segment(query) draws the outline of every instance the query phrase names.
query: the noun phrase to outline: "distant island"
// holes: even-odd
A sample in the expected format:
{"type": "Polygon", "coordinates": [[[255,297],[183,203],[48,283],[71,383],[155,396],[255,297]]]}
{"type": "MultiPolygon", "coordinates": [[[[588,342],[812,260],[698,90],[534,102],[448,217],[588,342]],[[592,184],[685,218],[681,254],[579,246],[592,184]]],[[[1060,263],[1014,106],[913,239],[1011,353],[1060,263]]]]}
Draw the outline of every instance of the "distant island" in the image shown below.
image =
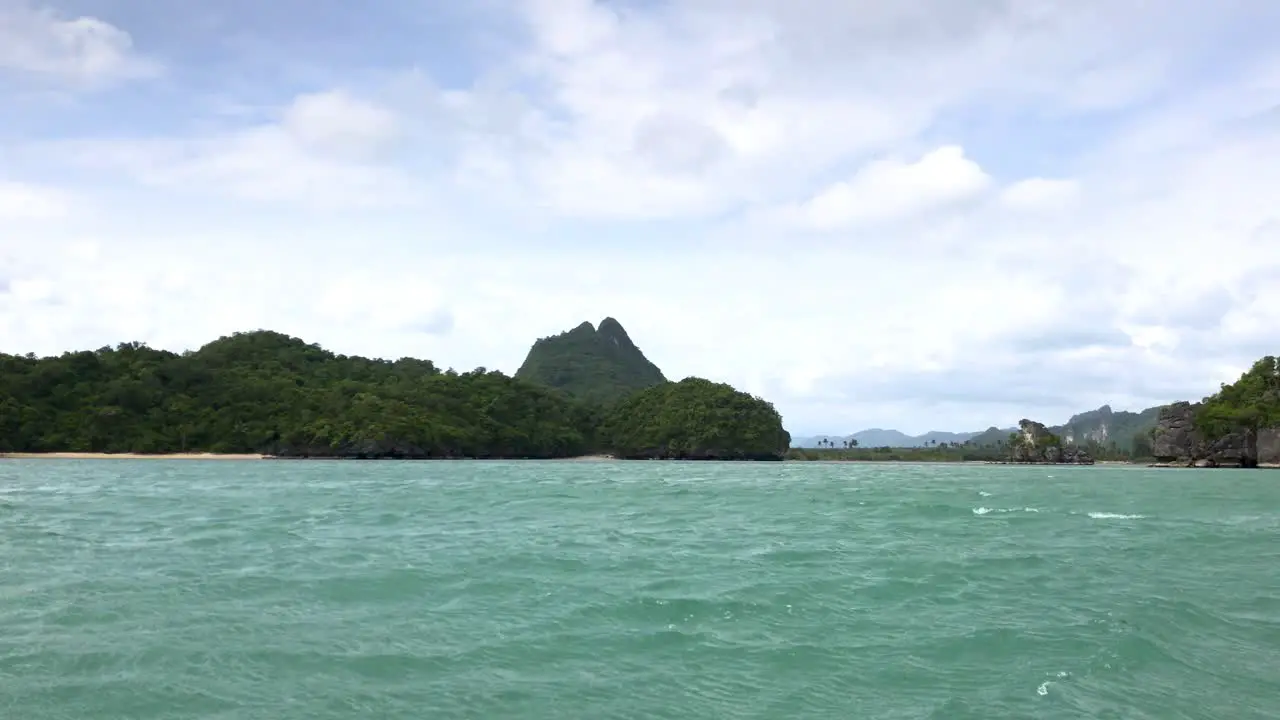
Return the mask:
{"type": "Polygon", "coordinates": [[[1280,365],[1274,356],[1261,359],[1236,382],[1197,403],[1181,402],[1132,413],[1100,407],[1052,428],[1026,418],[1016,427],[969,433],[935,432],[913,437],[887,429],[793,441],[771,402],[700,377],[671,382],[642,352],[616,319],[606,317],[597,327],[586,322],[557,335],[536,340],[514,377],[482,367],[462,374],[419,359],[384,360],[342,355],[271,330],[237,333],[180,354],[132,343],[44,358],[0,354],[0,455],[67,453],[151,456],[220,456],[298,458],[562,458],[604,456],[624,459],[942,461],[1091,464],[1096,461],[1148,462],[1174,466],[1249,467],[1280,462],[1280,365]]]}
{"type": "Polygon", "coordinates": [[[914,437],[895,430],[872,429],[843,436],[824,435],[794,439],[788,457],[806,460],[1048,462],[1116,461],[1139,462],[1168,467],[1251,467],[1280,464],[1280,361],[1270,355],[1258,361],[1234,383],[1221,385],[1219,391],[1197,403],[1181,402],[1148,408],[1139,412],[1115,411],[1108,405],[1072,416],[1064,425],[1051,427],[1023,419],[1017,428],[990,428],[984,432],[951,433],[937,431],[914,437]],[[1043,454],[1027,451],[1028,447],[1059,448],[1043,454]]]}
{"type": "Polygon", "coordinates": [[[515,377],[482,368],[463,373],[440,369],[430,361],[407,358],[394,361],[339,355],[296,338],[269,331],[246,332],[220,338],[195,351],[178,354],[134,343],[43,358],[0,354],[0,454],[99,453],[150,456],[200,453],[287,458],[566,458],[595,455],[643,459],[783,459],[791,439],[770,402],[699,377],[672,383],[647,359],[616,320],[607,317],[596,329],[587,322],[563,334],[537,341],[515,377]]]}
{"type": "MultiPolygon", "coordinates": [[[[1150,431],[1155,427],[1162,405],[1137,412],[1115,411],[1107,404],[1097,409],[1073,415],[1065,424],[1046,428],[1052,433],[1062,438],[1065,443],[1091,446],[1097,452],[1111,456],[1136,454],[1141,455],[1148,450],[1150,431]]],[[[999,428],[993,426],[984,431],[960,432],[932,431],[921,435],[911,436],[896,430],[869,429],[842,436],[823,435],[793,439],[792,446],[799,448],[874,447],[913,448],[929,448],[959,445],[974,447],[1000,446],[1006,444],[1010,435],[1020,430],[1015,426],[999,428]]]]}

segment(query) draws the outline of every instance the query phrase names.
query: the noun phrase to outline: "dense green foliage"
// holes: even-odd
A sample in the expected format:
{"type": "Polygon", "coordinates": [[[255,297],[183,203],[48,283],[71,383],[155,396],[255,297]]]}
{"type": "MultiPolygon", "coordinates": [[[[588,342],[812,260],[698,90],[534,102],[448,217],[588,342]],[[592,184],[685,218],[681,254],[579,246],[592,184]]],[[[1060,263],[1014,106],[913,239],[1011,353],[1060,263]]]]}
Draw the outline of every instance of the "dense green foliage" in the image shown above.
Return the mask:
{"type": "Polygon", "coordinates": [[[1280,359],[1268,355],[1258,361],[1234,383],[1221,385],[1219,392],[1205,399],[1195,414],[1195,425],[1207,438],[1218,439],[1240,428],[1256,432],[1259,428],[1280,427],[1280,359]]]}
{"type": "Polygon", "coordinates": [[[482,369],[467,373],[441,372],[429,361],[407,359],[388,361],[339,356],[303,341],[270,332],[253,332],[222,338],[194,352],[179,355],[133,344],[42,359],[0,355],[0,451],[23,452],[77,451],[154,453],[196,451],[321,456],[442,457],[551,457],[581,454],[593,448],[591,410],[554,391],[482,369]]]}
{"type": "Polygon", "coordinates": [[[618,457],[638,458],[709,459],[780,459],[788,449],[790,438],[772,404],[726,385],[698,378],[688,378],[677,383],[665,383],[632,394],[615,406],[604,419],[601,434],[609,450],[618,457]]]}
{"type": "MultiPolygon", "coordinates": [[[[409,359],[391,361],[342,356],[285,335],[262,331],[224,337],[193,352],[178,354],[133,344],[44,358],[0,354],[0,452],[258,453],[290,457],[469,457],[550,458],[609,451],[625,457],[715,458],[730,459],[779,457],[790,440],[773,405],[727,386],[697,379],[668,384],[656,369],[603,376],[610,379],[658,376],[658,383],[621,400],[590,401],[553,388],[479,368],[469,373],[442,372],[429,361],[409,359]]],[[[626,339],[619,326],[601,323],[606,339],[626,339]]],[[[592,367],[591,363],[570,362],[567,367],[592,367]]]]}
{"type": "Polygon", "coordinates": [[[1083,445],[1091,443],[1103,446],[1115,445],[1119,449],[1138,455],[1144,455],[1144,448],[1149,445],[1150,431],[1154,428],[1163,406],[1150,407],[1136,413],[1127,411],[1113,411],[1108,404],[1097,409],[1075,415],[1062,426],[1051,428],[1052,431],[1077,444],[1083,445]]]}
{"type": "Polygon", "coordinates": [[[1012,432],[1009,436],[1009,446],[1015,448],[1023,447],[1030,449],[1041,450],[1052,447],[1061,447],[1063,443],[1062,438],[1040,424],[1024,419],[1020,423],[1025,430],[1021,432],[1012,432]]]}
{"type": "Polygon", "coordinates": [[[667,382],[661,371],[645,357],[616,320],[606,317],[597,329],[585,322],[573,329],[559,335],[537,340],[514,377],[559,389],[583,401],[594,404],[609,405],[636,391],[667,382]]]}

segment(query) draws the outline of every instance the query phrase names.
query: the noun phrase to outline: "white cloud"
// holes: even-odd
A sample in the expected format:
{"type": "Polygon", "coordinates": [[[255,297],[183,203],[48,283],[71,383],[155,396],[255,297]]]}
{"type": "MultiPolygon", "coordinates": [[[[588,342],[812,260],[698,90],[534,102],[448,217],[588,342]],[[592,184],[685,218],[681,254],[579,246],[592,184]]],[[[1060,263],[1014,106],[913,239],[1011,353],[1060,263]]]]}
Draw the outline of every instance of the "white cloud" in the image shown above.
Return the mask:
{"type": "Polygon", "coordinates": [[[517,202],[531,202],[567,217],[638,218],[702,217],[763,202],[785,203],[811,190],[813,178],[831,175],[855,161],[898,153],[947,108],[990,99],[994,111],[1035,103],[1053,115],[1096,109],[1121,110],[1167,87],[1170,58],[1177,57],[1177,41],[1206,26],[1192,6],[1174,7],[1157,19],[1136,0],[1076,4],[979,2],[953,8],[921,0],[900,3],[754,0],[741,3],[701,0],[644,10],[583,0],[531,0],[519,4],[529,22],[530,46],[498,76],[547,90],[544,95],[523,94],[521,132],[501,139],[501,150],[489,135],[469,139],[470,167],[487,173],[473,179],[517,202]],[[1168,45],[1140,44],[1123,27],[1164,33],[1168,45]]]}
{"type": "Polygon", "coordinates": [[[399,118],[390,110],[370,102],[354,97],[347,91],[337,90],[326,92],[301,95],[285,110],[280,124],[289,137],[305,148],[357,160],[379,157],[389,150],[400,136],[401,130],[399,118]]]}
{"type": "Polygon", "coordinates": [[[38,186],[31,184],[0,180],[0,221],[33,220],[47,220],[63,217],[69,212],[70,206],[68,194],[57,189],[38,186]]]}
{"type": "Polygon", "coordinates": [[[1010,185],[1002,190],[1000,196],[1001,202],[1012,208],[1025,210],[1058,209],[1068,207],[1078,199],[1079,187],[1077,181],[1066,179],[1029,178],[1010,185]]]}
{"type": "Polygon", "coordinates": [[[411,204],[420,190],[416,182],[389,164],[388,158],[402,134],[399,120],[394,111],[341,90],[298,95],[281,110],[279,120],[188,138],[133,139],[73,141],[57,145],[54,159],[68,165],[111,173],[124,172],[144,185],[181,192],[212,193],[261,202],[290,202],[312,207],[361,207],[411,204]]]}
{"type": "Polygon", "coordinates": [[[12,70],[80,84],[94,84],[124,78],[149,76],[158,72],[158,64],[137,54],[130,33],[100,19],[86,16],[66,18],[51,8],[35,6],[23,0],[4,0],[0,5],[0,70],[12,70]]]}
{"type": "MultiPolygon", "coordinates": [[[[423,356],[447,366],[516,369],[533,339],[612,314],[668,376],[703,375],[731,382],[775,401],[796,434],[893,425],[905,431],[978,429],[1031,416],[1053,422],[1108,401],[1118,409],[1204,394],[1264,351],[1280,300],[1269,289],[1280,274],[1280,223],[1272,189],[1280,185],[1280,129],[1272,113],[1280,64],[1267,46],[1232,59],[1237,72],[1209,72],[1202,49],[1247,26],[1262,27],[1272,5],[1241,0],[1218,10],[1179,0],[1156,12],[1139,0],[1067,3],[708,0],[644,5],[532,1],[496,35],[514,46],[489,46],[475,82],[395,66],[325,74],[325,56],[295,58],[308,73],[253,67],[262,83],[211,89],[246,112],[208,117],[190,109],[200,103],[100,105],[81,128],[0,141],[10,184],[0,186],[0,223],[22,214],[23,235],[0,246],[0,333],[8,350],[44,352],[138,339],[177,349],[233,331],[268,326],[350,353],[423,356]],[[113,137],[108,131],[158,110],[165,130],[113,137]]],[[[407,45],[381,55],[430,64],[431,54],[407,45]]],[[[222,37],[199,50],[224,53],[222,37]]]]}
{"type": "Polygon", "coordinates": [[[966,157],[961,147],[949,146],[932,151],[913,163],[897,159],[876,160],[859,170],[851,180],[835,184],[804,203],[781,210],[782,218],[804,228],[822,231],[845,229],[862,224],[881,222],[913,216],[975,196],[989,187],[990,179],[978,164],[966,157]]]}

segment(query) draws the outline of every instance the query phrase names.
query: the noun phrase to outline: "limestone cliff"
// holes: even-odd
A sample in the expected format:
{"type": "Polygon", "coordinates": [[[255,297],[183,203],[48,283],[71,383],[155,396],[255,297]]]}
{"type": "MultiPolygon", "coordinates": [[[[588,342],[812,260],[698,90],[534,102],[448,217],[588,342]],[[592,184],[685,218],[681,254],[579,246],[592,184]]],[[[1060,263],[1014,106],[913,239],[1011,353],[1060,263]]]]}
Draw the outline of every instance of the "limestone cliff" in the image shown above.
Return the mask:
{"type": "Polygon", "coordinates": [[[1050,428],[1050,431],[1062,437],[1065,444],[1109,446],[1113,444],[1123,449],[1134,450],[1135,438],[1140,435],[1146,437],[1156,420],[1160,407],[1150,407],[1139,412],[1115,411],[1108,405],[1103,405],[1098,409],[1074,415],[1063,426],[1050,428]]]}
{"type": "Polygon", "coordinates": [[[1009,445],[1011,462],[1039,464],[1093,464],[1094,460],[1084,449],[1070,444],[1064,445],[1059,437],[1048,430],[1044,424],[1023,418],[1019,423],[1019,430],[1012,434],[1009,445]]]}
{"type": "Polygon", "coordinates": [[[1211,441],[1206,439],[1195,423],[1196,413],[1202,405],[1183,401],[1172,404],[1162,409],[1152,433],[1152,454],[1159,463],[1204,467],[1256,467],[1260,462],[1273,463],[1280,459],[1280,430],[1274,429],[1252,430],[1248,428],[1239,428],[1211,441]]]}

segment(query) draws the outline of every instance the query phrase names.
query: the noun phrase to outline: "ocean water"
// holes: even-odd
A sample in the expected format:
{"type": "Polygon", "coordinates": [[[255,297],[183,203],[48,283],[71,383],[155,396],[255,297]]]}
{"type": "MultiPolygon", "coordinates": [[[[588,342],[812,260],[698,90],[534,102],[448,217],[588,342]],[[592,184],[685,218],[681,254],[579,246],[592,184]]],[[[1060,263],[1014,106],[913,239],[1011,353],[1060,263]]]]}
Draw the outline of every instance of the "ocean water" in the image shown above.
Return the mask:
{"type": "Polygon", "coordinates": [[[1076,718],[1236,720],[1280,717],[1280,472],[953,465],[469,462],[386,463],[0,460],[0,717],[18,720],[436,718],[602,719],[607,718],[1076,718]]]}

